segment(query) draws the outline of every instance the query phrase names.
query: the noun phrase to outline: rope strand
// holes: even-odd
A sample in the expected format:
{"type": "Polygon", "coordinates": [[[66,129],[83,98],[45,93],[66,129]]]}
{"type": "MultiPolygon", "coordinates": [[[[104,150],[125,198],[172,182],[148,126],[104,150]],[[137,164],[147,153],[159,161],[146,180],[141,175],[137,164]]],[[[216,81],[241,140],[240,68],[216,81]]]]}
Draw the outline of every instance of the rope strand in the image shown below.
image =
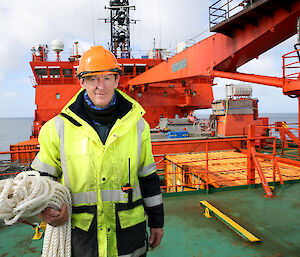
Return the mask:
{"type": "Polygon", "coordinates": [[[0,219],[3,219],[6,225],[12,225],[20,219],[34,216],[42,212],[47,207],[58,209],[61,209],[64,202],[67,203],[68,207],[69,219],[63,226],[54,227],[48,224],[47,225],[44,237],[42,257],[71,257],[71,228],[72,202],[71,195],[67,187],[46,177],[41,177],[38,171],[29,171],[27,172],[21,172],[13,179],[0,180],[0,219]]]}

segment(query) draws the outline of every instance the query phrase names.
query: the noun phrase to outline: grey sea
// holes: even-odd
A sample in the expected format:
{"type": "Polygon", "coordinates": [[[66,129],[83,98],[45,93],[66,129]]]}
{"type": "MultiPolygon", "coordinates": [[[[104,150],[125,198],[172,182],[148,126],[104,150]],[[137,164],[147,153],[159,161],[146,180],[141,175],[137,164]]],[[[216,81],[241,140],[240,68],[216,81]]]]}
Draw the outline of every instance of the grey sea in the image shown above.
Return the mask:
{"type": "Polygon", "coordinates": [[[34,118],[0,118],[0,151],[9,151],[9,146],[26,140],[29,140],[31,134],[33,122],[34,118]]]}
{"type": "MultiPolygon", "coordinates": [[[[9,151],[9,146],[29,139],[31,134],[33,122],[33,118],[0,118],[0,151],[9,151]]],[[[298,113],[261,113],[258,117],[269,117],[269,123],[272,124],[276,121],[284,121],[288,123],[298,123],[298,113]]],[[[200,118],[208,118],[208,115],[200,115],[199,119],[200,118]]],[[[296,127],[296,125],[291,125],[291,127],[296,127]]]]}
{"type": "MultiPolygon", "coordinates": [[[[298,128],[298,113],[263,113],[258,115],[260,116],[258,117],[268,117],[269,119],[269,124],[273,124],[277,121],[283,121],[287,123],[290,128],[298,128]]],[[[298,137],[298,131],[294,130],[291,130],[292,133],[298,137]]],[[[275,136],[279,137],[279,133],[273,131],[273,136],[275,136]]]]}

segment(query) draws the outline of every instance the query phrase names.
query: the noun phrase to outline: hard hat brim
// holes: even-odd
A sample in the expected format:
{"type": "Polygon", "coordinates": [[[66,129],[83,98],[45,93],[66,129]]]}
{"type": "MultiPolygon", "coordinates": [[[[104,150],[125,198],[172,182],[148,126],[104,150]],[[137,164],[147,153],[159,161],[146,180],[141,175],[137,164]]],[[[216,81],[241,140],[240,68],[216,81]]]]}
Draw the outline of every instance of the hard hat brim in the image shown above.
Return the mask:
{"type": "Polygon", "coordinates": [[[82,72],[77,75],[79,79],[80,78],[87,77],[96,75],[113,74],[119,74],[121,76],[123,75],[123,71],[120,69],[115,68],[117,69],[106,70],[96,71],[86,72],[82,72]]]}
{"type": "Polygon", "coordinates": [[[117,72],[91,72],[93,73],[89,73],[81,76],[82,78],[85,77],[93,76],[97,75],[101,75],[114,74],[120,74],[117,72]]]}

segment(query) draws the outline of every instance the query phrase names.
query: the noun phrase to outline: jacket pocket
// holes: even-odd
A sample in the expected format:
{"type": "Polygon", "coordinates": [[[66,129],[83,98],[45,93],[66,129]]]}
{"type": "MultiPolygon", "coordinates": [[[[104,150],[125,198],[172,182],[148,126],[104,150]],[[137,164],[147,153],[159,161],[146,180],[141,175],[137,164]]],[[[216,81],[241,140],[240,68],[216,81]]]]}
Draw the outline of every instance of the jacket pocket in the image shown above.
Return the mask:
{"type": "Polygon", "coordinates": [[[88,232],[89,229],[93,220],[94,216],[94,214],[92,213],[76,213],[72,215],[72,229],[77,228],[75,227],[79,228],[84,231],[88,232]]]}
{"type": "Polygon", "coordinates": [[[136,225],[145,221],[146,219],[145,212],[144,214],[144,209],[143,205],[140,205],[132,209],[122,210],[118,211],[118,216],[120,224],[120,228],[123,229],[124,229],[135,226],[136,225]]]}
{"type": "Polygon", "coordinates": [[[97,217],[96,213],[91,213],[84,212],[80,213],[74,213],[72,216],[72,221],[71,244],[71,257],[93,257],[98,256],[98,252],[97,229],[97,217]]]}
{"type": "Polygon", "coordinates": [[[118,255],[122,255],[131,254],[137,250],[142,248],[141,256],[146,250],[146,237],[147,239],[146,232],[146,218],[144,210],[143,203],[142,199],[133,202],[130,206],[126,203],[116,203],[116,233],[117,243],[118,255]]]}

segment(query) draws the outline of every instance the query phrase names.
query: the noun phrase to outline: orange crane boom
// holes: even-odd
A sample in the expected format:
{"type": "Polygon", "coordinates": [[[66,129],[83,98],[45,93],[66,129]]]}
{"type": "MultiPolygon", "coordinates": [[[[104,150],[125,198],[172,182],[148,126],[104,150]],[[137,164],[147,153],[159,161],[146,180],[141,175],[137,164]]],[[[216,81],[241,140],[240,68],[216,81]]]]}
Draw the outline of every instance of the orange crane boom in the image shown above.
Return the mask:
{"type": "MultiPolygon", "coordinates": [[[[290,0],[284,2],[276,0],[257,0],[253,6],[245,9],[217,25],[215,32],[220,32],[205,39],[138,76],[128,81],[129,86],[171,81],[179,81],[183,79],[205,77],[211,77],[211,70],[235,72],[237,68],[244,64],[292,36],[296,34],[297,28],[296,24],[297,18],[300,14],[300,1],[290,0]]],[[[279,86],[275,81],[275,86],[279,86]]]]}

